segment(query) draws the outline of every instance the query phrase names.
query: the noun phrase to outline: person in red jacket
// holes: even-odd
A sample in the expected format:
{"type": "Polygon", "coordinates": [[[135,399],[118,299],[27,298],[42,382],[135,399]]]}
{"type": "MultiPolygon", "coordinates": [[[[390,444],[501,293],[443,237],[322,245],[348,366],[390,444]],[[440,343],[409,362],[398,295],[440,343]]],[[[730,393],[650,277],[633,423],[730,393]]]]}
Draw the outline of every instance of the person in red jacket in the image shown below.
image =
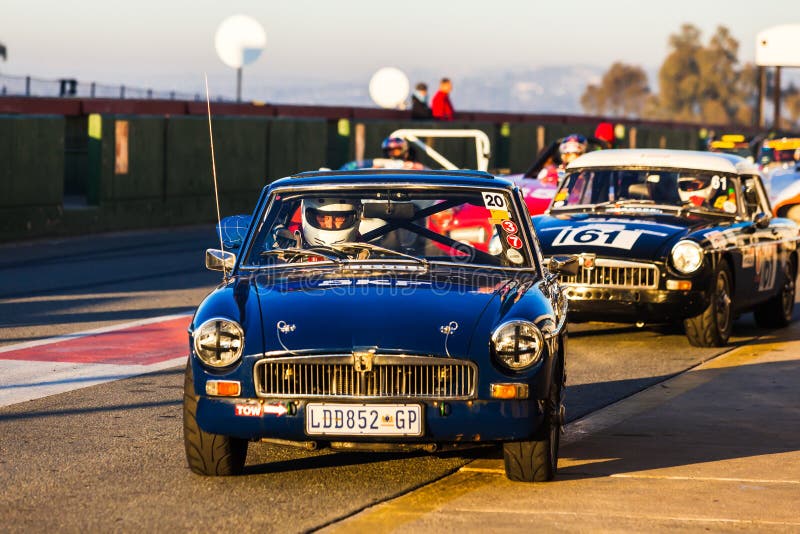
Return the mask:
{"type": "Polygon", "coordinates": [[[439,88],[432,100],[431,107],[432,115],[434,119],[443,120],[453,120],[454,116],[454,112],[452,104],[450,100],[449,95],[452,89],[452,84],[449,78],[443,78],[440,82],[439,88]]]}

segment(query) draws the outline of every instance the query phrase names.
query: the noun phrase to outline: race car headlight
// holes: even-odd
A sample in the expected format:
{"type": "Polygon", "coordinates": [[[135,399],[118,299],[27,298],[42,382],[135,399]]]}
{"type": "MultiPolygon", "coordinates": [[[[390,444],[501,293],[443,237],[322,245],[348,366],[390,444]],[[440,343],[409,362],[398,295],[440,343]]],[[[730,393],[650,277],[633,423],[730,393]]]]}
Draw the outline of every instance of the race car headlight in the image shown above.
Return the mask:
{"type": "Polygon", "coordinates": [[[696,271],[702,266],[704,257],[704,252],[701,246],[694,241],[684,240],[677,243],[673,248],[671,252],[671,257],[674,267],[680,272],[684,274],[692,273],[696,271]]]}
{"type": "Polygon", "coordinates": [[[514,320],[502,324],[493,331],[491,338],[494,354],[499,363],[512,370],[520,370],[532,366],[540,360],[544,342],[543,337],[539,329],[532,323],[520,320],[514,320]]]}
{"type": "Polygon", "coordinates": [[[228,319],[214,318],[203,323],[194,333],[194,348],[197,355],[204,364],[212,367],[221,368],[232,364],[240,358],[243,350],[244,334],[241,326],[237,323],[228,319]]]}

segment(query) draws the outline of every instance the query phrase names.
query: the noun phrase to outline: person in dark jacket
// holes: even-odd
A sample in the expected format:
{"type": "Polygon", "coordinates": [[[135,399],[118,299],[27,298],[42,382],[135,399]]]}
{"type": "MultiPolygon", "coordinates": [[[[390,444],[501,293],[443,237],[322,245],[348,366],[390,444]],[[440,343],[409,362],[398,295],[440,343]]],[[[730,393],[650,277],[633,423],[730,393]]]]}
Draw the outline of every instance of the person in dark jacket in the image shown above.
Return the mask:
{"type": "Polygon", "coordinates": [[[412,95],[411,102],[412,119],[432,119],[432,114],[428,104],[427,84],[421,82],[416,85],[415,90],[412,95]]]}
{"type": "Polygon", "coordinates": [[[454,111],[449,96],[452,89],[452,84],[449,78],[442,78],[439,89],[433,98],[431,107],[433,118],[440,120],[453,120],[454,116],[454,111]]]}

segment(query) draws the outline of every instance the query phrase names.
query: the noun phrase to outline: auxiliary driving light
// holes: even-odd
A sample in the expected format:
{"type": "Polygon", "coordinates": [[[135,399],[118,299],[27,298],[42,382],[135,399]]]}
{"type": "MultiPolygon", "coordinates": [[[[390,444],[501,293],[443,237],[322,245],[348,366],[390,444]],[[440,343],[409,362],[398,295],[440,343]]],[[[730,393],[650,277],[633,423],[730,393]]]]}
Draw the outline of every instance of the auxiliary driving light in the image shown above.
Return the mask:
{"type": "Polygon", "coordinates": [[[205,390],[207,395],[216,396],[222,396],[235,397],[240,395],[241,391],[241,386],[238,381],[216,380],[210,380],[206,382],[205,390]]]}
{"type": "Polygon", "coordinates": [[[502,383],[498,384],[491,384],[490,389],[492,398],[505,399],[527,399],[529,394],[529,388],[528,384],[514,383],[502,383]]]}

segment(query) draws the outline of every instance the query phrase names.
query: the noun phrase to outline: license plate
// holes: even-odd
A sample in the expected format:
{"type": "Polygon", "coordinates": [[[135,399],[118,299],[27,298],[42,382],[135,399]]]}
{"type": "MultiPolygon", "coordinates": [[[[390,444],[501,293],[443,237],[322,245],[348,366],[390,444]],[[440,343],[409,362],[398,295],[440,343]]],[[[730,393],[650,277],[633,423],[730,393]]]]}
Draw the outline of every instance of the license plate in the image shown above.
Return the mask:
{"type": "Polygon", "coordinates": [[[364,404],[350,403],[346,404],[324,403],[308,403],[306,407],[306,434],[311,435],[366,435],[389,436],[422,436],[422,412],[421,405],[415,404],[364,404]]]}

